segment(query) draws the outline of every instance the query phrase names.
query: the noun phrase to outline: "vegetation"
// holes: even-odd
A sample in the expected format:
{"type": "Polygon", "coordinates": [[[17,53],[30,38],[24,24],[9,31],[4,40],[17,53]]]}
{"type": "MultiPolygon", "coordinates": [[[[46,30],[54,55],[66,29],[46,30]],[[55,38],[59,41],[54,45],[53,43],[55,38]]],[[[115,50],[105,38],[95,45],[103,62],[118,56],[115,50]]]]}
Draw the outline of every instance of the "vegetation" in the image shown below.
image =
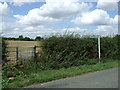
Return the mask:
{"type": "Polygon", "coordinates": [[[42,37],[38,36],[35,38],[35,41],[40,41],[38,40],[44,39],[42,37]]]}
{"type": "Polygon", "coordinates": [[[3,65],[9,61],[10,60],[7,60],[8,53],[7,48],[7,44],[5,40],[3,38],[2,41],[2,63],[3,65]]]}
{"type": "MultiPolygon", "coordinates": [[[[43,46],[42,48],[43,52],[40,59],[39,57],[38,60],[38,61],[47,64],[46,66],[50,66],[48,67],[54,69],[64,68],[62,67],[67,68],[73,66],[78,66],[86,64],[95,64],[99,62],[98,57],[98,49],[97,38],[88,38],[86,37],[80,38],[72,34],[73,35],[58,36],[54,36],[44,39],[42,45],[43,46]]],[[[116,36],[114,37],[101,37],[101,58],[102,58],[101,62],[106,62],[105,60],[108,58],[114,59],[118,59],[119,54],[118,53],[118,41],[120,40],[120,36],[116,36]]]]}
{"type": "Polygon", "coordinates": [[[27,86],[33,84],[41,83],[46,82],[53,80],[69,77],[70,77],[83,74],[90,72],[98,71],[101,70],[110,68],[115,67],[119,66],[118,65],[118,60],[108,60],[108,62],[104,63],[98,63],[94,65],[84,65],[76,67],[72,67],[65,69],[67,68],[63,68],[56,70],[39,70],[39,68],[40,66],[37,64],[39,63],[32,63],[27,66],[30,66],[26,68],[25,66],[25,68],[18,71],[17,69],[16,71],[14,67],[13,71],[14,70],[13,76],[14,74],[14,77],[5,78],[5,76],[2,82],[3,89],[4,88],[15,88],[27,86]],[[38,68],[37,66],[38,66],[39,66],[38,68]],[[27,69],[28,68],[30,69],[27,69]]]}
{"type": "Polygon", "coordinates": [[[27,37],[23,37],[23,35],[21,35],[17,38],[11,37],[4,37],[5,40],[14,40],[27,41],[37,41],[43,39],[42,37],[38,36],[34,39],[27,37]]]}
{"type": "MultiPolygon", "coordinates": [[[[17,65],[4,65],[2,75],[3,73],[3,80],[2,82],[3,88],[14,88],[21,87],[36,83],[40,83],[49,81],[62,78],[78,75],[89,72],[91,72],[118,66],[119,54],[119,49],[118,45],[120,45],[120,35],[118,35],[114,37],[101,37],[101,63],[97,63],[99,62],[98,55],[98,48],[97,39],[93,38],[83,37],[80,38],[78,35],[74,35],[73,34],[69,35],[57,36],[52,36],[48,38],[42,39],[40,42],[41,45],[42,43],[42,51],[39,52],[37,56],[35,61],[25,62],[25,64],[23,65],[15,64],[17,65]]],[[[36,40],[41,38],[37,36],[36,40]]],[[[19,38],[23,38],[21,35],[19,38]]]]}

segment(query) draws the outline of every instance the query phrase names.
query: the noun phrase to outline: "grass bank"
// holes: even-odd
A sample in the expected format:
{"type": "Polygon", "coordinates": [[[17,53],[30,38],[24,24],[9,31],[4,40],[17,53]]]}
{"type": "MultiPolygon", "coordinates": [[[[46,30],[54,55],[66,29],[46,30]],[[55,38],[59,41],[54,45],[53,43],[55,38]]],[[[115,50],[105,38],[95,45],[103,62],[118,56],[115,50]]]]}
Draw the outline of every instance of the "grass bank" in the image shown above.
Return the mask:
{"type": "Polygon", "coordinates": [[[62,68],[58,70],[43,70],[45,71],[34,70],[30,71],[32,70],[26,70],[28,71],[24,72],[24,75],[16,76],[17,77],[6,79],[8,78],[4,79],[3,80],[3,88],[16,88],[28,86],[34,84],[36,84],[50,81],[54,80],[68,77],[72,77],[78,75],[84,74],[90,72],[98,71],[111,68],[119,66],[118,65],[118,60],[113,60],[108,62],[102,63],[98,63],[94,65],[83,65],[75,67],[72,67],[65,69],[66,68],[62,68]]]}

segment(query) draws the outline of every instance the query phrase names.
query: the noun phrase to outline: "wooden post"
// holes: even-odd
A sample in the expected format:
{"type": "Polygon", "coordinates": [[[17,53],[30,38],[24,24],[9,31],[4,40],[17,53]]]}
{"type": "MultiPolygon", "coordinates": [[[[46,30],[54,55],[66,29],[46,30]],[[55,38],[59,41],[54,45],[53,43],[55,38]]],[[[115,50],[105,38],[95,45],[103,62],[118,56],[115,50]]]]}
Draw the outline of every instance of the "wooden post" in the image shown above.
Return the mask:
{"type": "Polygon", "coordinates": [[[36,46],[33,47],[34,51],[34,61],[36,57],[36,46]]]}
{"type": "Polygon", "coordinates": [[[18,47],[16,47],[16,61],[18,61],[18,53],[19,55],[18,51],[18,47]]]}

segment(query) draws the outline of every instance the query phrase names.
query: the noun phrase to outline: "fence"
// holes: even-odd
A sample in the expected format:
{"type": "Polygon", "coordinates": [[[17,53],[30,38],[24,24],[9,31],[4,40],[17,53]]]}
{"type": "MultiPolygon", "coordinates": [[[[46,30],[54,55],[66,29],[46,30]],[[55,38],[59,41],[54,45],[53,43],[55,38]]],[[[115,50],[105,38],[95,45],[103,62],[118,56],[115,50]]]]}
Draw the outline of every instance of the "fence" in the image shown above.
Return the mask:
{"type": "Polygon", "coordinates": [[[8,57],[8,61],[9,59],[12,63],[13,62],[20,60],[22,61],[23,64],[25,60],[32,60],[30,59],[34,60],[36,58],[36,54],[39,50],[40,52],[41,47],[39,46],[34,46],[32,47],[7,47],[8,55],[7,59],[8,57]]]}

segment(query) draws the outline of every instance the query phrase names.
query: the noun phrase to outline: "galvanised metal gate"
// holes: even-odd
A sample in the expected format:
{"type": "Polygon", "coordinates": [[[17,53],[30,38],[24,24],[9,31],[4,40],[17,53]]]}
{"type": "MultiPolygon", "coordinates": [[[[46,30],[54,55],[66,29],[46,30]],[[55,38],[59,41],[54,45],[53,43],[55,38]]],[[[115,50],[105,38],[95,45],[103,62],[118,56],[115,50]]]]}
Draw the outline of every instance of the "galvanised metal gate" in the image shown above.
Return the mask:
{"type": "Polygon", "coordinates": [[[34,60],[36,58],[36,54],[40,48],[40,46],[35,46],[31,47],[7,47],[8,53],[8,57],[6,58],[12,62],[19,61],[17,60],[22,60],[23,65],[24,63],[24,61],[27,60],[34,60]]]}

